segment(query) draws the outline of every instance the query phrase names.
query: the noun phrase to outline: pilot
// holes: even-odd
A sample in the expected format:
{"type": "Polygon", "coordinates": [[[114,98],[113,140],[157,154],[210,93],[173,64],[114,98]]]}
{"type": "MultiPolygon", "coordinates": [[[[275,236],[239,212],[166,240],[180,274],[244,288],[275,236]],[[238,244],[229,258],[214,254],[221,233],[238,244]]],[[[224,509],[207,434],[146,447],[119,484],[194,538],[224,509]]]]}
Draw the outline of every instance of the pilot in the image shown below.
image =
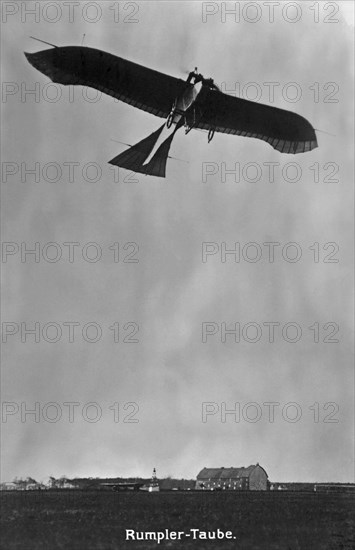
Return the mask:
{"type": "Polygon", "coordinates": [[[185,81],[189,84],[193,79],[193,84],[195,84],[203,79],[202,75],[200,74],[198,74],[198,70],[196,66],[194,70],[195,71],[191,71],[188,76],[187,81],[185,81]]]}
{"type": "Polygon", "coordinates": [[[186,82],[189,84],[192,82],[194,85],[200,82],[207,86],[211,89],[218,90],[218,87],[214,84],[214,80],[212,78],[208,78],[208,79],[204,78],[202,74],[198,73],[198,70],[196,66],[193,72],[192,70],[189,74],[186,82]]]}

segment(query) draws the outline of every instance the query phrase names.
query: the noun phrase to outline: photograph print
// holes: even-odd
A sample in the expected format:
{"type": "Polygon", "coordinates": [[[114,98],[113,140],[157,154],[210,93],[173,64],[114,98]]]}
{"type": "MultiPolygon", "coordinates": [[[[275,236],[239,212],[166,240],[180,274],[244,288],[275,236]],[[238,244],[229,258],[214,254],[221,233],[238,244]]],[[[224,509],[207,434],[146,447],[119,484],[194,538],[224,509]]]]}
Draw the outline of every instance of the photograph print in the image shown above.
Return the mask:
{"type": "Polygon", "coordinates": [[[355,547],[354,410],[354,7],[351,1],[129,1],[9,1],[1,2],[2,157],[1,162],[2,268],[1,523],[0,547],[7,550],[147,550],[161,547],[182,550],[350,550],[355,547]]]}

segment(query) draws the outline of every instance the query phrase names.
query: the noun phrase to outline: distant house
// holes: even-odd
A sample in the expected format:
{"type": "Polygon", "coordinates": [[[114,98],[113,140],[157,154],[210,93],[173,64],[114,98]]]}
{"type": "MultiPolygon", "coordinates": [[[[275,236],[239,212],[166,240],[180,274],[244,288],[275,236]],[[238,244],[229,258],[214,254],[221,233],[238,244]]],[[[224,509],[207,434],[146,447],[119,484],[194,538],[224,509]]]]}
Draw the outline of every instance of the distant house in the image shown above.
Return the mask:
{"type": "Polygon", "coordinates": [[[16,483],[12,482],[3,482],[0,487],[2,491],[3,490],[16,490],[18,489],[18,485],[16,483]]]}
{"type": "Polygon", "coordinates": [[[229,468],[203,468],[197,476],[195,489],[200,490],[268,490],[268,476],[265,470],[257,463],[256,465],[251,465],[247,467],[241,467],[237,468],[233,467],[229,468]]]}
{"type": "Polygon", "coordinates": [[[77,486],[69,481],[70,480],[65,480],[61,486],[62,488],[69,489],[73,489],[77,488],[77,486]]]}
{"type": "Polygon", "coordinates": [[[63,475],[61,478],[57,479],[51,476],[47,476],[42,482],[42,484],[43,488],[50,489],[73,489],[78,488],[78,485],[77,485],[65,477],[63,475]]]}

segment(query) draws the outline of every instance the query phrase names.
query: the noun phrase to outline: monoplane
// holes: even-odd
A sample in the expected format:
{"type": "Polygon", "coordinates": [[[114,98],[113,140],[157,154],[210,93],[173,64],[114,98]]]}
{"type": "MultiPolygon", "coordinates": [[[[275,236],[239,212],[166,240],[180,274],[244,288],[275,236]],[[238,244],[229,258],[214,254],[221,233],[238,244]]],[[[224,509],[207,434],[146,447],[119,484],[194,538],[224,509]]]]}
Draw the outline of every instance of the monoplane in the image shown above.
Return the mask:
{"type": "Polygon", "coordinates": [[[145,484],[145,482],[116,482],[110,483],[106,482],[99,485],[104,486],[110,487],[113,491],[117,492],[122,491],[139,491],[145,484]]]}
{"type": "Polygon", "coordinates": [[[138,482],[105,482],[100,484],[103,486],[111,487],[113,491],[117,492],[122,491],[137,491],[158,492],[160,491],[159,484],[156,473],[156,468],[153,468],[152,476],[149,482],[142,481],[138,482]]]}
{"type": "Polygon", "coordinates": [[[45,42],[53,48],[34,53],[25,53],[27,59],[34,67],[47,76],[54,82],[64,85],[79,85],[93,88],[166,120],[163,125],[147,137],[109,161],[112,164],[136,172],[159,177],[165,177],[167,161],[171,144],[176,132],[184,126],[186,135],[193,129],[206,131],[209,143],[217,132],[259,139],[269,143],[273,148],[282,153],[294,154],[307,152],[317,147],[317,139],[314,128],[305,118],[293,112],[226,94],[221,91],[211,78],[204,78],[196,69],[190,72],[186,81],[157,71],[97,49],[81,46],[59,47],[45,42]]]}

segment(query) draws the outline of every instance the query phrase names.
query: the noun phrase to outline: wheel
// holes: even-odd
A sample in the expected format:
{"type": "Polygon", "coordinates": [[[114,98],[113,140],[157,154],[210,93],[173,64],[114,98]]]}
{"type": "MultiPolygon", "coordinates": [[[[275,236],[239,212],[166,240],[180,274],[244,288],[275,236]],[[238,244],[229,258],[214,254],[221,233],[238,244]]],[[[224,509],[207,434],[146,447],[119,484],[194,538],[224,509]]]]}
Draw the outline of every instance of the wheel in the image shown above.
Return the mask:
{"type": "Polygon", "coordinates": [[[167,119],[167,120],[166,124],[167,128],[171,128],[172,124],[173,124],[174,114],[175,113],[170,113],[167,119]]]}
{"type": "Polygon", "coordinates": [[[215,132],[215,128],[210,128],[208,132],[208,143],[212,140],[215,132]]]}

